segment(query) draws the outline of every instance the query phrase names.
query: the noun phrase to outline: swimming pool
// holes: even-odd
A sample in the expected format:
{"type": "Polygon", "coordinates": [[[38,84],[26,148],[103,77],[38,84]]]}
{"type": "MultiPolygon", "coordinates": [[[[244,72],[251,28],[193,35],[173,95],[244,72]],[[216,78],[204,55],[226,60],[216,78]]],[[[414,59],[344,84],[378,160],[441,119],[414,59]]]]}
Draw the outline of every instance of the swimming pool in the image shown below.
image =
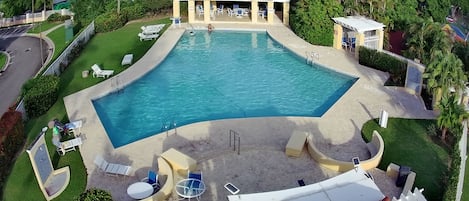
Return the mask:
{"type": "Polygon", "coordinates": [[[119,147],[127,144],[164,131],[167,127],[180,126],[203,121],[234,118],[278,116],[299,116],[320,117],[352,86],[356,78],[341,74],[316,65],[308,65],[305,60],[292,53],[270,38],[266,32],[217,31],[210,34],[206,32],[200,31],[194,36],[185,33],[174,48],[160,65],[141,78],[128,85],[119,93],[113,93],[93,101],[95,109],[114,147],[119,147]]]}

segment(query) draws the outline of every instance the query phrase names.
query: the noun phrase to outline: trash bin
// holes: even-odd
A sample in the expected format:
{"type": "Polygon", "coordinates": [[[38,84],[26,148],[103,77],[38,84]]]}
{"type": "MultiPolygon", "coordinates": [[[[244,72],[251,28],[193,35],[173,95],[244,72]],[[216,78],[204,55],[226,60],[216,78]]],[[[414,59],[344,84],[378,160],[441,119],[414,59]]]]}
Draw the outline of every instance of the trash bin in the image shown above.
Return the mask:
{"type": "Polygon", "coordinates": [[[411,168],[407,166],[400,166],[398,176],[396,182],[396,186],[399,187],[403,187],[405,184],[407,177],[411,172],[411,168]]]}

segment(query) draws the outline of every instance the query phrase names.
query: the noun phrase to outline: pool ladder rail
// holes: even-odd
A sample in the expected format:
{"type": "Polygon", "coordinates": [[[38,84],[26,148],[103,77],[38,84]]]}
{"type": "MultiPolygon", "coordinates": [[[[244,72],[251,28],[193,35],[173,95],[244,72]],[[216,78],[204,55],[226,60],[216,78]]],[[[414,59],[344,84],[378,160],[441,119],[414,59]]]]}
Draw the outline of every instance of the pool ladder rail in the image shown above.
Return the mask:
{"type": "Polygon", "coordinates": [[[306,63],[309,64],[314,64],[314,60],[317,59],[315,60],[319,60],[319,53],[317,53],[313,51],[309,52],[306,52],[306,63]]]}
{"type": "Polygon", "coordinates": [[[167,137],[169,134],[169,130],[174,129],[174,134],[177,134],[177,124],[175,120],[171,121],[168,121],[162,124],[161,132],[162,130],[162,132],[166,132],[167,137]]]}

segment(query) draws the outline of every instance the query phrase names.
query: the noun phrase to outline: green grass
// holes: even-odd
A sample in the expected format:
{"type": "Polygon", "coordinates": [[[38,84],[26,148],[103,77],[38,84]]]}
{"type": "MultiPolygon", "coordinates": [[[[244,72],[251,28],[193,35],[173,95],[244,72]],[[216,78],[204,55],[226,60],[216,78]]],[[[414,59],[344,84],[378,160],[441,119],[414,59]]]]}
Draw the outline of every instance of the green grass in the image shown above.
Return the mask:
{"type": "Polygon", "coordinates": [[[28,30],[28,33],[38,33],[43,32],[52,28],[64,22],[51,22],[46,21],[39,23],[35,24],[35,26],[31,29],[28,30]]]}
{"type": "Polygon", "coordinates": [[[423,193],[427,199],[433,201],[442,200],[443,193],[445,188],[443,181],[447,174],[449,155],[447,147],[439,143],[439,139],[434,139],[426,134],[428,126],[437,123],[433,120],[420,120],[410,119],[390,118],[386,129],[379,127],[376,120],[371,120],[363,125],[362,132],[366,141],[369,141],[373,130],[377,130],[383,138],[385,145],[385,150],[382,160],[379,165],[379,169],[385,170],[390,162],[400,165],[410,166],[417,176],[413,186],[425,189],[423,193]]]}
{"type": "Polygon", "coordinates": [[[6,57],[5,53],[1,53],[0,51],[0,70],[3,69],[6,64],[7,56],[6,57]]]}
{"type": "MultiPolygon", "coordinates": [[[[90,70],[91,65],[98,62],[103,68],[110,69],[114,69],[116,74],[124,70],[119,64],[123,56],[128,53],[133,53],[135,61],[141,58],[154,43],[154,41],[139,41],[137,35],[142,25],[153,23],[162,23],[169,24],[170,20],[166,18],[160,20],[130,24],[118,30],[111,32],[102,34],[98,34],[91,39],[78,58],[74,60],[70,66],[62,73],[58,100],[45,115],[31,120],[27,121],[25,125],[25,130],[27,137],[26,145],[29,145],[34,138],[38,135],[42,127],[46,126],[51,119],[57,118],[63,122],[68,121],[63,101],[63,97],[93,85],[105,79],[99,78],[82,78],[80,73],[84,70],[90,70]]],[[[14,201],[18,200],[29,201],[38,201],[45,200],[39,188],[30,162],[26,152],[24,150],[19,156],[15,163],[10,175],[5,184],[2,201],[14,201]]],[[[68,201],[77,196],[85,190],[87,179],[86,171],[81,156],[78,152],[70,152],[63,156],[59,156],[51,142],[52,135],[50,129],[46,134],[46,141],[48,144],[48,149],[55,169],[66,166],[70,166],[71,174],[70,183],[64,192],[53,201],[68,201]]]]}
{"type": "MultiPolygon", "coordinates": [[[[469,200],[469,163],[466,162],[465,171],[464,181],[463,186],[463,192],[461,200],[469,200]]],[[[469,142],[467,145],[467,149],[469,150],[469,142]]]]}
{"type": "Polygon", "coordinates": [[[54,50],[54,54],[51,61],[54,61],[63,51],[68,46],[69,42],[66,42],[65,39],[65,28],[63,25],[55,30],[46,35],[48,36],[47,37],[51,39],[54,43],[55,48],[54,50]]]}

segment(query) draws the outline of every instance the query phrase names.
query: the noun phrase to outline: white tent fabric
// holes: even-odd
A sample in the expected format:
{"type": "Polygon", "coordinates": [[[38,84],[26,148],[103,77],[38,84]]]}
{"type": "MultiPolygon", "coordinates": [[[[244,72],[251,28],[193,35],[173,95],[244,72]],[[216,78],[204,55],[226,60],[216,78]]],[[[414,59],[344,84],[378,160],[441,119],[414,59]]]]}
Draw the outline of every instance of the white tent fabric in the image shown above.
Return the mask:
{"type": "Polygon", "coordinates": [[[361,16],[350,16],[346,17],[342,17],[332,18],[335,22],[335,23],[340,24],[340,25],[356,32],[364,33],[365,31],[380,30],[381,30],[386,26],[383,24],[375,21],[361,16]]]}
{"type": "Polygon", "coordinates": [[[374,182],[362,168],[356,168],[358,169],[351,170],[340,175],[321,182],[305,186],[282,190],[277,191],[249,194],[228,195],[228,201],[250,201],[254,200],[259,201],[310,201],[312,200],[317,201],[340,201],[344,200],[353,201],[376,201],[381,200],[385,197],[374,182]]]}

